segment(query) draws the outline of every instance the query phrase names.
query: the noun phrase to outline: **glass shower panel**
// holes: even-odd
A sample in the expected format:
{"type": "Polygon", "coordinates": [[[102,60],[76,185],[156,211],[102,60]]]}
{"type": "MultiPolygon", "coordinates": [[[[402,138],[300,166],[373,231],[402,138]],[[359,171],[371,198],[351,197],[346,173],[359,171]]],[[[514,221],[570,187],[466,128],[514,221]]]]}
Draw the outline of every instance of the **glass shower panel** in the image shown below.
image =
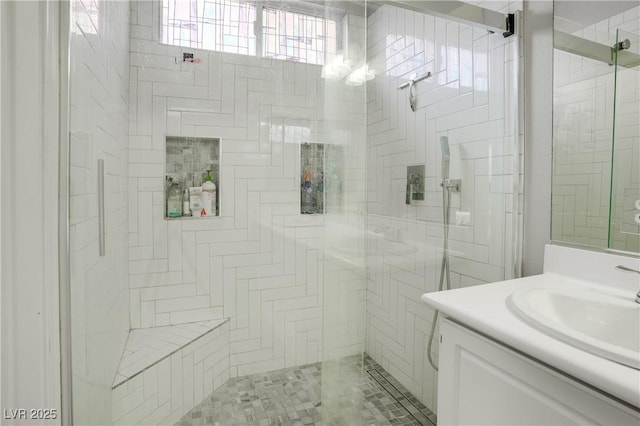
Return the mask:
{"type": "MultiPolygon", "coordinates": [[[[432,422],[437,405],[437,372],[429,358],[438,364],[438,331],[436,326],[431,340],[434,311],[419,300],[422,294],[445,289],[478,285],[516,277],[518,272],[519,225],[522,214],[518,202],[521,198],[520,175],[521,153],[518,62],[520,58],[518,35],[507,37],[452,20],[385,5],[373,12],[368,18],[367,49],[369,66],[377,71],[376,78],[367,85],[367,327],[366,352],[431,411],[427,416],[432,422]],[[414,197],[407,178],[413,166],[424,166],[424,197],[414,197]],[[400,88],[411,79],[417,80],[410,88],[400,88]]],[[[502,6],[501,14],[522,9],[522,2],[515,1],[502,6]]],[[[490,8],[496,4],[480,2],[478,6],[490,8]]]]}
{"type": "Polygon", "coordinates": [[[69,228],[71,358],[73,421],[77,425],[112,424],[112,385],[129,329],[129,319],[127,199],[127,160],[129,120],[127,111],[129,94],[129,3],[119,1],[99,2],[76,0],[70,2],[69,59],[69,228]]]}
{"type": "MultiPolygon", "coordinates": [[[[363,393],[354,392],[351,383],[363,374],[365,286],[365,211],[366,89],[365,36],[365,1],[318,4],[287,0],[255,15],[264,18],[261,35],[249,51],[205,50],[206,45],[181,43],[176,35],[161,39],[154,28],[162,21],[163,6],[174,2],[112,1],[101,3],[72,1],[70,97],[71,179],[71,303],[74,419],[76,424],[129,424],[146,419],[161,419],[163,423],[173,423],[224,383],[238,377],[322,362],[322,388],[310,392],[314,422],[320,416],[341,423],[360,423],[363,393]],[[173,371],[194,372],[192,390],[172,376],[157,380],[171,387],[171,414],[153,405],[154,395],[128,394],[142,390],[134,384],[145,374],[121,375],[121,356],[129,334],[226,318],[227,356],[205,367],[184,357],[173,371]],[[198,187],[206,169],[185,178],[180,162],[186,157],[167,149],[166,142],[180,138],[216,140],[219,214],[212,218],[178,217],[166,221],[165,176],[170,172],[183,190],[188,181],[198,187]],[[301,212],[301,188],[306,183],[315,190],[312,210],[301,212]],[[309,145],[322,154],[321,163],[306,157],[309,145]],[[104,237],[104,257],[99,248],[104,237]]],[[[221,1],[190,2],[206,9],[221,1]]],[[[178,28],[175,22],[165,22],[164,30],[178,28]]],[[[196,14],[189,28],[201,28],[196,14]]]]}
{"type": "MultiPolygon", "coordinates": [[[[433,311],[419,301],[424,292],[437,290],[445,237],[443,213],[447,215],[452,288],[513,278],[518,192],[519,139],[517,121],[517,38],[387,5],[367,10],[367,2],[275,2],[255,15],[266,19],[253,47],[245,51],[205,50],[203,45],[180,45],[180,37],[160,39],[157,29],[165,2],[71,1],[70,58],[70,205],[71,327],[74,419],[76,424],[126,424],[153,419],[172,424],[230,379],[321,362],[322,389],[310,391],[310,417],[328,424],[382,423],[364,410],[373,375],[367,369],[374,361],[389,374],[383,379],[409,389],[404,398],[419,400],[435,411],[437,376],[426,357],[433,311]],[[162,372],[172,412],[153,405],[156,397],[135,384],[152,372],[119,377],[119,364],[129,332],[217,320],[226,321],[219,334],[228,341],[214,365],[183,356],[162,372]],[[208,219],[187,216],[165,221],[165,174],[179,164],[167,162],[167,138],[215,138],[219,147],[219,215],[208,219]],[[460,183],[447,210],[443,204],[443,136],[450,146],[450,178],[460,183]],[[424,197],[406,200],[407,167],[424,165],[424,197]],[[414,111],[409,106],[408,92],[396,89],[412,75],[434,74],[416,85],[414,111]],[[187,378],[174,383],[173,371],[193,374],[193,383],[187,378]],[[305,191],[313,195],[309,209],[302,209],[305,191]],[[287,15],[298,23],[286,29],[287,15]]],[[[188,3],[209,8],[214,0],[188,3]]],[[[521,9],[521,1],[512,1],[507,8],[521,9]]]]}
{"type": "Polygon", "coordinates": [[[616,50],[614,114],[611,157],[611,174],[609,228],[609,248],[632,252],[640,252],[640,59],[640,35],[617,29],[616,45],[624,47],[616,50]]]}
{"type": "MultiPolygon", "coordinates": [[[[552,209],[552,240],[597,247],[607,247],[609,193],[611,170],[611,139],[613,131],[614,79],[614,69],[609,64],[555,48],[554,53],[553,150],[552,209]]],[[[615,42],[615,34],[582,30],[574,35],[595,40],[604,45],[612,46],[615,42]]]]}
{"type": "MultiPolygon", "coordinates": [[[[323,284],[322,381],[322,420],[328,424],[362,424],[365,420],[364,413],[365,394],[360,384],[366,373],[363,369],[363,361],[365,334],[365,219],[366,99],[367,77],[358,75],[358,69],[366,69],[366,18],[364,1],[353,1],[340,17],[342,51],[323,66],[319,86],[323,119],[319,129],[319,140],[327,142],[324,149],[324,219],[321,280],[323,284]]],[[[332,2],[327,2],[328,12],[332,2]]]]}

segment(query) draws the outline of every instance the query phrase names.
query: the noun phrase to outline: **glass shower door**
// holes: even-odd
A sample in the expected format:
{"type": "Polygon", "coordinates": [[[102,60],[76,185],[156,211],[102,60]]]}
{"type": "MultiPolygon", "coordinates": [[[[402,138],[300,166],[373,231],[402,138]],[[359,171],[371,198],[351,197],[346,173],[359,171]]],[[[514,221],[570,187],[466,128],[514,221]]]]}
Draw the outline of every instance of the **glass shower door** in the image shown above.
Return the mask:
{"type": "Polygon", "coordinates": [[[71,382],[73,421],[75,425],[112,424],[112,385],[129,329],[128,254],[128,239],[126,198],[127,184],[128,117],[127,110],[129,91],[128,79],[129,3],[120,1],[96,2],[74,0],[69,3],[69,27],[61,30],[68,31],[69,47],[68,99],[69,151],[69,267],[71,382]]]}
{"type": "Polygon", "coordinates": [[[614,116],[611,157],[611,174],[609,228],[609,248],[625,251],[640,252],[640,60],[640,35],[618,29],[616,37],[615,66],[614,116]]]}
{"type": "Polygon", "coordinates": [[[320,410],[323,424],[362,424],[368,422],[363,416],[365,399],[360,384],[364,378],[363,361],[365,337],[365,257],[366,253],[365,218],[366,98],[367,76],[365,0],[352,2],[342,19],[342,54],[330,59],[322,69],[322,88],[324,99],[322,134],[329,144],[325,149],[324,168],[325,209],[324,213],[322,282],[323,287],[322,364],[322,405],[320,410]]]}
{"type": "MultiPolygon", "coordinates": [[[[373,403],[376,409],[395,405],[393,415],[422,425],[434,421],[437,404],[437,374],[438,332],[430,332],[436,320],[432,309],[420,300],[422,294],[440,289],[466,287],[517,277],[520,245],[520,175],[521,144],[519,122],[519,36],[509,37],[447,17],[428,7],[427,2],[414,2],[416,9],[386,4],[367,16],[367,61],[377,75],[367,86],[367,125],[366,300],[366,366],[371,358],[380,366],[366,370],[384,370],[398,387],[388,386],[381,377],[387,396],[373,403]],[[442,272],[445,257],[449,266],[449,274],[442,272]]],[[[521,8],[520,2],[510,2],[509,11],[521,8]]],[[[369,423],[385,423],[377,418],[369,423]]]]}

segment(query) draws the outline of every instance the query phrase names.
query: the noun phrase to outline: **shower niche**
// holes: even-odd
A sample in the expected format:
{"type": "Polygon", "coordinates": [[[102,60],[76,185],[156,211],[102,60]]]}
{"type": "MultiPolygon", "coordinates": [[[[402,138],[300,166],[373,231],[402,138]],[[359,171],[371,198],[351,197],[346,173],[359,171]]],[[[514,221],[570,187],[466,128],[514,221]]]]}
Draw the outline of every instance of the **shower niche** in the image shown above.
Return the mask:
{"type": "Polygon", "coordinates": [[[165,203],[165,219],[198,219],[220,216],[219,196],[220,186],[220,138],[166,136],[166,145],[164,195],[165,203]]]}
{"type": "Polygon", "coordinates": [[[343,148],[338,145],[319,143],[301,143],[300,148],[300,214],[321,214],[340,210],[342,205],[343,159],[343,148]]]}

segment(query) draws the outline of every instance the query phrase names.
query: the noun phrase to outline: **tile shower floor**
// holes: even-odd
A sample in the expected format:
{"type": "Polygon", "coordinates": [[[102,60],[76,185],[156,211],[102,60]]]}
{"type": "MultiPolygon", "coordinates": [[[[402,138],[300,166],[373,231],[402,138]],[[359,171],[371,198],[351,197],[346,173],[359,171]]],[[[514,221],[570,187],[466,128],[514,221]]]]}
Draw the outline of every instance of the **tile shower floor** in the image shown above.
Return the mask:
{"type": "Polygon", "coordinates": [[[364,355],[364,368],[360,369],[362,357],[352,356],[336,361],[313,364],[231,379],[183,417],[176,425],[182,426],[213,425],[225,426],[246,425],[329,425],[333,426],[370,425],[423,425],[432,426],[436,424],[436,416],[413,396],[369,356],[364,355]],[[321,381],[325,381],[325,388],[321,388],[321,381]]]}

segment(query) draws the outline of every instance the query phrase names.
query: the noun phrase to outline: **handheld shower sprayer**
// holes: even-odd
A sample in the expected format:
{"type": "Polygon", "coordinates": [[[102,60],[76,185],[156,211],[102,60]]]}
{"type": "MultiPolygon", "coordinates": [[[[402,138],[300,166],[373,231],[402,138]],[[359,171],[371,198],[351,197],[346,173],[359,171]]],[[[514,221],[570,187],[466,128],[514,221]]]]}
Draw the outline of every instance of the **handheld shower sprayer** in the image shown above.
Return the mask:
{"type": "MultiPolygon", "coordinates": [[[[459,191],[460,180],[452,180],[449,178],[450,174],[450,148],[447,136],[440,136],[440,143],[442,156],[441,161],[441,186],[443,189],[443,234],[444,238],[443,243],[443,253],[440,272],[438,291],[447,290],[451,289],[449,258],[449,236],[451,197],[451,193],[459,191]]],[[[433,344],[439,312],[436,310],[433,315],[429,337],[427,352],[429,364],[438,372],[438,366],[432,355],[432,350],[433,344]]]]}
{"type": "Polygon", "coordinates": [[[442,154],[442,164],[441,162],[442,170],[442,179],[444,180],[449,179],[450,159],[450,152],[448,140],[448,136],[440,136],[440,142],[442,154]]]}
{"type": "MultiPolygon", "coordinates": [[[[450,148],[447,136],[441,136],[440,141],[442,157],[441,171],[442,179],[440,184],[443,189],[443,234],[444,238],[443,243],[443,255],[441,265],[438,291],[447,290],[451,289],[449,258],[449,228],[450,224],[451,192],[460,192],[461,184],[461,179],[450,179],[450,148]]],[[[440,313],[436,310],[433,315],[427,350],[429,364],[438,372],[438,366],[434,360],[432,354],[433,341],[436,333],[436,324],[440,313]]]]}
{"type": "Polygon", "coordinates": [[[461,183],[459,179],[450,179],[450,149],[448,140],[448,136],[440,136],[440,142],[442,155],[441,172],[441,181],[440,185],[444,190],[448,191],[459,192],[461,183]]]}

